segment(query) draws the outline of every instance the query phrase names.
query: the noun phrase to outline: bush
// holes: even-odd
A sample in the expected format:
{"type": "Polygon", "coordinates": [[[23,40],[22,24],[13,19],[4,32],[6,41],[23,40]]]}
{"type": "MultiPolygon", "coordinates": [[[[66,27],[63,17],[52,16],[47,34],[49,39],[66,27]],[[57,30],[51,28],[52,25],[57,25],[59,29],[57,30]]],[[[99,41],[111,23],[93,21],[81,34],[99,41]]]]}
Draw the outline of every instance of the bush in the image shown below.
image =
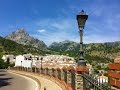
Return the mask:
{"type": "Polygon", "coordinates": [[[14,64],[11,64],[7,62],[3,62],[5,61],[0,58],[0,69],[5,69],[9,67],[9,66],[12,67],[16,64],[12,63],[14,64]]]}

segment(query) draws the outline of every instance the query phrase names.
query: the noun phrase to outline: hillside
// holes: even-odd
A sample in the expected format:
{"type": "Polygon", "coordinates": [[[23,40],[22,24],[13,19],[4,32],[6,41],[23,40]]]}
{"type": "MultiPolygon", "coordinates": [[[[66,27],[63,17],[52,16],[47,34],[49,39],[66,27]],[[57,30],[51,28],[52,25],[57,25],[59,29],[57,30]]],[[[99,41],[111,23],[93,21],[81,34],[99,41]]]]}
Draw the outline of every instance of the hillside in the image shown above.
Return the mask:
{"type": "MultiPolygon", "coordinates": [[[[78,43],[71,41],[66,40],[62,42],[53,42],[48,48],[43,41],[36,39],[30,36],[29,35],[24,29],[19,29],[16,31],[9,35],[4,38],[0,37],[0,55],[7,54],[15,54],[13,55],[20,54],[28,53],[37,54],[61,54],[68,55],[74,57],[77,61],[79,58],[79,43],[78,43]]],[[[88,63],[89,61],[89,63],[106,62],[104,63],[112,62],[115,57],[120,55],[120,41],[116,41],[118,42],[112,42],[100,43],[96,43],[84,44],[84,49],[85,51],[84,56],[88,63]]]]}
{"type": "MultiPolygon", "coordinates": [[[[104,63],[112,62],[115,57],[119,55],[120,55],[120,41],[116,42],[112,42],[102,43],[98,43],[84,44],[85,56],[85,60],[86,58],[87,62],[91,63],[98,62],[106,62],[104,63]]],[[[66,41],[56,43],[58,42],[56,42],[52,43],[49,47],[49,49],[55,51],[60,52],[60,54],[63,54],[75,57],[78,61],[79,55],[79,44],[75,42],[66,40],[66,41]]]]}
{"type": "Polygon", "coordinates": [[[33,47],[38,48],[42,50],[47,49],[47,47],[43,41],[36,39],[32,37],[23,29],[19,29],[17,30],[14,32],[13,32],[9,35],[5,37],[5,38],[16,42],[20,44],[27,45],[31,46],[30,45],[33,47]]]}
{"type": "Polygon", "coordinates": [[[4,55],[5,54],[11,54],[15,55],[29,53],[43,55],[47,53],[50,53],[50,51],[46,50],[42,50],[31,46],[29,45],[25,45],[19,44],[13,41],[6,39],[2,37],[0,37],[0,56],[4,55]]]}

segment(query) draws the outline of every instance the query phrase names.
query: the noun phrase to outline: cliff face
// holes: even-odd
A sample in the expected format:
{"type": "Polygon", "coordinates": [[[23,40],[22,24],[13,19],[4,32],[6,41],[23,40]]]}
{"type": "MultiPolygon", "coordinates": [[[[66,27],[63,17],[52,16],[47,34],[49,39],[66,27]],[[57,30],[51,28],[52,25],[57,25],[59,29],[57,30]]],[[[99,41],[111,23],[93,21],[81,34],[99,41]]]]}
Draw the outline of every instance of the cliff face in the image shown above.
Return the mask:
{"type": "Polygon", "coordinates": [[[9,35],[5,37],[5,38],[16,42],[20,44],[27,45],[29,45],[43,50],[44,49],[48,48],[47,47],[43,41],[36,39],[30,36],[29,35],[24,29],[18,29],[17,31],[13,32],[9,35]]]}

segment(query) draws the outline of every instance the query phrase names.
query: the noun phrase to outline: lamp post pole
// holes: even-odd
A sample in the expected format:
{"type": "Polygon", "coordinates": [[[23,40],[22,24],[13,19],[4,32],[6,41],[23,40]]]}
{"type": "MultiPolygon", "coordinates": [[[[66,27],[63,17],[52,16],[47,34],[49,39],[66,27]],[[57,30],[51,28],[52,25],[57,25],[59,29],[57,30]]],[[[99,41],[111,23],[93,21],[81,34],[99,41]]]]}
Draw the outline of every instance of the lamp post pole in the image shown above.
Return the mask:
{"type": "Polygon", "coordinates": [[[41,57],[41,74],[42,72],[42,63],[43,57],[41,57]]]}
{"type": "Polygon", "coordinates": [[[21,62],[21,68],[22,66],[22,60],[21,62]]]}
{"type": "Polygon", "coordinates": [[[21,62],[21,71],[22,69],[22,60],[21,62]]]}
{"type": "Polygon", "coordinates": [[[86,20],[88,19],[88,15],[86,15],[86,13],[82,10],[78,16],[77,14],[77,19],[78,25],[80,36],[80,57],[78,61],[78,66],[86,66],[86,61],[84,60],[84,56],[83,43],[83,31],[85,24],[86,20]]]}

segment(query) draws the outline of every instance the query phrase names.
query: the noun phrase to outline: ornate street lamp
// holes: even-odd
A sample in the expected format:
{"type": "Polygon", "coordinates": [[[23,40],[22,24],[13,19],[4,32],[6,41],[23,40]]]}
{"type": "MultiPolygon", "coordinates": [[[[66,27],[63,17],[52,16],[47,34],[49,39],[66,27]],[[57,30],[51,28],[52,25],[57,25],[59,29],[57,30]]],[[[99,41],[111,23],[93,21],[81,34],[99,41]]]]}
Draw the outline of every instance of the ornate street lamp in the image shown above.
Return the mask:
{"type": "Polygon", "coordinates": [[[22,66],[22,60],[21,62],[21,68],[22,66]]]}
{"type": "Polygon", "coordinates": [[[21,71],[22,69],[22,60],[21,62],[21,71]]]}
{"type": "Polygon", "coordinates": [[[78,61],[78,66],[86,66],[86,61],[84,60],[84,56],[83,43],[83,30],[85,26],[85,23],[88,18],[88,14],[87,16],[86,13],[82,10],[79,15],[77,15],[76,19],[77,17],[78,26],[80,34],[80,59],[78,61]]]}
{"type": "Polygon", "coordinates": [[[42,63],[43,57],[41,57],[41,72],[42,70],[42,63]]]}
{"type": "Polygon", "coordinates": [[[42,62],[43,58],[41,56],[41,70],[42,68],[42,62]]]}

